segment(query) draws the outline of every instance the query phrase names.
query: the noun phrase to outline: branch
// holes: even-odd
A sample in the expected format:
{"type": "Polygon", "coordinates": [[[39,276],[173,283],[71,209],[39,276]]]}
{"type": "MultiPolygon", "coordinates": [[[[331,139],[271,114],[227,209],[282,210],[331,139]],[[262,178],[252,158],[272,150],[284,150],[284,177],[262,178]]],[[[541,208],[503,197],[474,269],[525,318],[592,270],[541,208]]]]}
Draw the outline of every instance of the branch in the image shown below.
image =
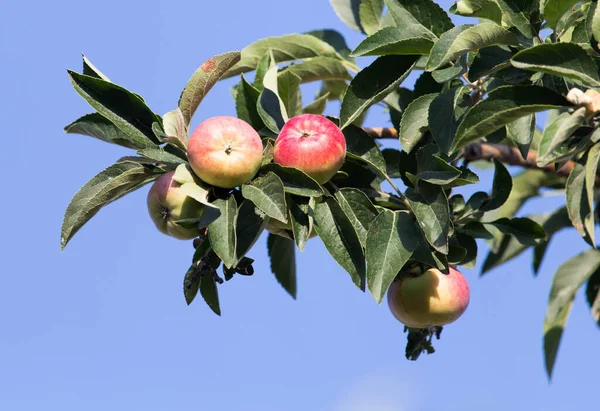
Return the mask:
{"type": "MultiPolygon", "coordinates": [[[[480,160],[493,161],[494,158],[505,164],[533,169],[538,169],[550,173],[554,173],[563,177],[568,177],[575,164],[572,160],[567,161],[560,168],[556,169],[554,165],[550,165],[543,167],[537,166],[537,153],[533,151],[529,151],[526,160],[522,157],[519,150],[515,147],[505,145],[482,142],[476,142],[470,144],[463,148],[462,157],[468,162],[480,160]]],[[[384,139],[397,139],[398,135],[396,129],[392,128],[364,128],[367,133],[375,138],[384,139]]],[[[600,186],[600,176],[596,176],[596,186],[600,186]]]]}

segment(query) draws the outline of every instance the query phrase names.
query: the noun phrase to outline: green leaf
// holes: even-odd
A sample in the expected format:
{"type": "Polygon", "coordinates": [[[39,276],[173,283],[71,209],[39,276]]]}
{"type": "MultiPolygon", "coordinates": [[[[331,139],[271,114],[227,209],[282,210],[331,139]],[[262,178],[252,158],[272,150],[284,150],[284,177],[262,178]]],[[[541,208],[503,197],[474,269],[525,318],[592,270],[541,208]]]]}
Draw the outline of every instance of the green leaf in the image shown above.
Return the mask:
{"type": "Polygon", "coordinates": [[[268,218],[256,207],[252,201],[248,200],[244,200],[238,209],[238,215],[236,219],[236,223],[235,232],[237,237],[236,242],[236,254],[238,262],[251,249],[258,239],[266,226],[268,222],[268,218]]]}
{"type": "Polygon", "coordinates": [[[568,212],[573,225],[577,231],[584,239],[588,243],[594,247],[593,235],[593,209],[589,206],[585,179],[586,175],[586,168],[581,162],[576,162],[567,180],[566,187],[566,203],[568,212]],[[588,232],[587,227],[591,226],[592,232],[588,232]]]}
{"type": "Polygon", "coordinates": [[[448,238],[451,228],[448,199],[441,187],[422,182],[419,185],[419,192],[409,188],[406,192],[406,197],[421,229],[429,243],[438,251],[444,254],[448,254],[448,238]]]}
{"type": "Polygon", "coordinates": [[[257,110],[259,115],[266,126],[270,130],[277,134],[288,119],[288,117],[284,103],[278,93],[278,70],[277,66],[272,66],[266,73],[264,79],[264,87],[259,96],[257,110]]]}
{"type": "Polygon", "coordinates": [[[271,37],[259,40],[244,48],[241,52],[241,60],[226,73],[222,78],[227,78],[256,69],[259,60],[270,50],[272,51],[275,64],[321,56],[343,59],[332,46],[314,35],[306,34],[290,34],[279,37],[271,37]]]}
{"type": "Polygon", "coordinates": [[[277,81],[278,83],[278,93],[285,108],[286,113],[290,118],[300,114],[302,110],[302,95],[300,89],[301,78],[296,74],[290,71],[284,71],[278,75],[277,81]]]}
{"type": "Polygon", "coordinates": [[[302,112],[305,114],[311,114],[322,115],[326,107],[330,93],[326,91],[326,93],[319,97],[318,97],[312,102],[305,106],[302,112]]]}
{"type": "Polygon", "coordinates": [[[598,7],[597,1],[592,1],[588,10],[586,21],[586,27],[587,37],[596,41],[596,42],[600,41],[600,7],[598,7]]]}
{"type": "Polygon", "coordinates": [[[188,128],[185,122],[183,114],[179,108],[168,112],[163,115],[163,122],[164,132],[168,137],[175,138],[180,141],[184,148],[187,148],[188,140],[188,128]]]}
{"type": "Polygon", "coordinates": [[[184,285],[183,289],[186,302],[189,306],[192,303],[198,293],[201,279],[201,277],[198,273],[198,268],[196,264],[192,264],[191,266],[185,274],[183,283],[184,285]]]}
{"type": "Polygon", "coordinates": [[[591,211],[584,221],[585,222],[586,230],[589,234],[593,248],[596,247],[595,242],[595,215],[594,211],[595,187],[598,165],[600,158],[600,144],[596,143],[588,151],[582,160],[585,161],[585,184],[588,203],[588,207],[591,211]]]}
{"type": "Polygon", "coordinates": [[[350,220],[336,201],[330,197],[323,197],[316,202],[314,212],[315,230],[323,242],[326,248],[337,263],[349,273],[355,285],[356,285],[363,291],[365,286],[364,281],[366,271],[365,262],[362,247],[358,236],[350,220]]]}
{"type": "Polygon", "coordinates": [[[219,316],[221,315],[221,312],[219,300],[218,291],[215,278],[211,273],[207,273],[204,275],[202,275],[200,283],[200,292],[203,298],[212,311],[219,316]]]}
{"type": "MultiPolygon", "coordinates": [[[[439,157],[430,155],[427,159],[427,165],[425,169],[417,173],[415,177],[426,182],[437,185],[445,185],[449,184],[458,178],[462,174],[461,170],[447,163],[446,161],[439,157]]],[[[420,157],[419,154],[426,150],[420,149],[416,157],[420,157]]]]}
{"type": "Polygon", "coordinates": [[[277,220],[287,223],[287,207],[285,199],[284,185],[281,179],[273,172],[270,172],[265,175],[254,180],[251,183],[242,185],[241,189],[243,197],[251,201],[268,216],[277,220]]]}
{"type": "Polygon", "coordinates": [[[578,289],[597,271],[600,266],[600,253],[596,250],[589,250],[574,257],[561,265],[556,272],[553,278],[544,326],[544,351],[546,368],[549,378],[551,378],[562,334],[570,313],[575,295],[578,289]]]}
{"type": "Polygon", "coordinates": [[[69,134],[78,134],[90,136],[106,142],[116,144],[128,148],[143,148],[149,146],[146,144],[141,144],[133,138],[123,132],[110,121],[98,113],[94,113],[83,116],[64,128],[64,131],[69,134]]]}
{"type": "Polygon", "coordinates": [[[318,197],[323,195],[323,190],[317,182],[305,173],[298,169],[290,167],[284,167],[274,163],[272,163],[262,166],[261,171],[267,173],[271,172],[277,175],[283,183],[285,192],[296,195],[308,197],[318,197]]]}
{"type": "Polygon", "coordinates": [[[522,117],[506,125],[508,138],[518,147],[522,157],[526,159],[532,142],[536,126],[536,119],[535,114],[530,114],[532,115],[522,117]]]}
{"type": "Polygon", "coordinates": [[[475,140],[492,133],[498,129],[524,116],[554,108],[566,107],[571,106],[564,97],[544,87],[517,85],[519,86],[505,86],[497,88],[490,92],[487,98],[470,109],[466,114],[458,128],[452,146],[452,150],[456,150],[475,140]]]}
{"type": "Polygon", "coordinates": [[[343,210],[352,223],[362,245],[366,247],[367,234],[371,225],[379,212],[365,193],[359,189],[351,188],[343,188],[335,193],[335,197],[343,210]]]}
{"type": "Polygon", "coordinates": [[[314,207],[314,198],[311,198],[289,195],[287,197],[287,202],[289,206],[289,213],[294,239],[298,248],[303,252],[306,243],[313,231],[313,223],[312,210],[314,207]]]}
{"type": "Polygon", "coordinates": [[[153,147],[142,149],[137,151],[137,154],[160,163],[164,163],[179,164],[184,163],[187,161],[174,154],[167,152],[164,148],[158,147],[153,147]]]}
{"type": "Polygon", "coordinates": [[[360,32],[364,32],[360,22],[360,5],[363,0],[330,0],[330,3],[339,19],[343,22],[350,28],[356,31],[360,32]]]}
{"type": "Polygon", "coordinates": [[[396,89],[409,74],[417,60],[417,56],[383,56],[378,58],[372,63],[356,75],[349,85],[343,98],[340,113],[340,128],[345,128],[355,120],[366,110],[372,105],[380,101],[391,92],[396,89]]]}
{"type": "Polygon", "coordinates": [[[581,107],[572,114],[567,113],[563,113],[554,119],[544,130],[542,138],[539,144],[538,155],[536,162],[539,167],[544,167],[549,164],[563,159],[567,159],[581,149],[583,149],[589,138],[579,139],[575,139],[571,138],[575,133],[588,119],[589,115],[585,107],[581,107]]]}
{"type": "Polygon", "coordinates": [[[514,55],[511,60],[511,64],[515,67],[538,72],[542,72],[561,77],[567,78],[576,83],[588,86],[599,87],[600,83],[598,75],[598,68],[592,57],[590,57],[582,47],[573,43],[545,43],[521,51],[514,55]]]}
{"type": "Polygon", "coordinates": [[[595,322],[600,326],[600,269],[591,276],[587,283],[586,288],[586,296],[588,303],[590,307],[592,316],[595,322]]]}
{"type": "Polygon", "coordinates": [[[429,129],[429,112],[431,103],[434,101],[439,94],[434,93],[422,96],[412,101],[404,111],[400,125],[400,141],[402,148],[405,152],[409,153],[415,148],[422,138],[424,133],[429,129]]]}
{"type": "Polygon", "coordinates": [[[540,0],[540,11],[544,18],[548,27],[555,29],[558,22],[565,13],[570,10],[572,6],[579,2],[577,0],[540,0]]]}
{"type": "Polygon", "coordinates": [[[297,291],[296,269],[295,256],[294,241],[277,235],[269,234],[267,241],[267,246],[271,264],[271,269],[277,280],[286,291],[295,299],[297,291]]]}
{"type": "Polygon", "coordinates": [[[183,90],[179,99],[178,105],[181,110],[187,126],[189,124],[196,110],[206,95],[214,85],[230,68],[240,61],[241,55],[239,51],[233,51],[214,56],[204,62],[194,73],[183,90]]]}
{"type": "Polygon", "coordinates": [[[152,123],[157,122],[161,123],[162,119],[151,111],[137,95],[113,83],[93,77],[79,74],[68,70],[68,74],[75,90],[101,115],[107,119],[136,143],[136,147],[142,148],[151,147],[159,143],[152,130],[152,123]]]}
{"type": "Polygon", "coordinates": [[[469,81],[473,82],[486,75],[490,75],[500,71],[501,70],[510,67],[510,59],[514,56],[512,52],[502,47],[497,46],[493,46],[482,49],[478,52],[471,64],[468,74],[469,81]]]}
{"type": "Polygon", "coordinates": [[[502,12],[504,21],[510,26],[515,27],[527,38],[531,39],[536,36],[536,32],[531,24],[527,15],[529,10],[528,9],[529,4],[525,3],[521,0],[495,0],[502,12]]]}
{"type": "Polygon", "coordinates": [[[487,47],[498,45],[518,45],[518,40],[515,34],[504,28],[493,23],[481,23],[477,25],[464,25],[456,27],[442,34],[431,50],[430,56],[427,62],[426,71],[432,71],[445,65],[453,61],[464,54],[487,47]]]}
{"type": "MultiPolygon", "coordinates": [[[[347,148],[347,152],[355,155],[369,162],[379,169],[384,170],[386,169],[386,165],[385,160],[374,138],[368,135],[362,128],[353,125],[349,125],[342,130],[346,141],[347,148]]],[[[336,124],[335,119],[331,118],[336,124]]]]}
{"type": "Polygon", "coordinates": [[[67,208],[64,217],[61,230],[61,251],[83,225],[87,222],[103,207],[133,191],[158,178],[163,171],[153,166],[145,165],[130,161],[124,161],[112,165],[105,169],[90,180],[74,195],[67,208]]]}
{"type": "Polygon", "coordinates": [[[218,207],[221,213],[217,219],[208,225],[209,240],[214,251],[221,259],[227,268],[233,268],[237,262],[236,247],[236,234],[235,230],[237,217],[237,204],[234,196],[230,195],[227,199],[216,199],[212,204],[218,207]]]}
{"type": "Polygon", "coordinates": [[[320,80],[351,80],[352,76],[349,74],[346,63],[338,58],[330,57],[316,57],[297,63],[289,65],[281,71],[281,74],[288,72],[290,72],[300,77],[302,84],[320,80]]]}
{"type": "Polygon", "coordinates": [[[258,112],[257,106],[260,93],[260,91],[247,81],[243,75],[241,77],[240,83],[237,89],[236,100],[236,111],[237,117],[249,123],[255,130],[259,130],[265,127],[264,123],[258,112]]]}
{"type": "Polygon", "coordinates": [[[370,35],[380,29],[382,16],[384,5],[384,0],[361,0],[359,7],[359,21],[365,34],[370,35]]]}
{"type": "Polygon", "coordinates": [[[513,184],[511,176],[504,165],[498,160],[494,158],[495,171],[491,196],[489,198],[480,208],[481,211],[489,211],[497,209],[505,203],[509,197],[513,184]]]}
{"type": "Polygon", "coordinates": [[[375,218],[371,225],[366,239],[367,280],[371,293],[379,305],[380,304],[388,288],[398,273],[411,257],[417,246],[417,236],[413,220],[407,212],[384,210],[375,218]]]}
{"type": "Polygon", "coordinates": [[[346,43],[344,36],[338,31],[331,29],[323,29],[319,30],[313,30],[305,33],[325,42],[334,48],[335,51],[345,60],[349,62],[354,62],[353,58],[349,57],[350,51],[346,43]]]}
{"type": "Polygon", "coordinates": [[[468,68],[467,63],[467,55],[463,54],[455,61],[448,67],[444,68],[437,69],[431,72],[433,79],[437,82],[441,84],[449,82],[452,80],[457,79],[467,72],[468,68]]]}
{"type": "Polygon", "coordinates": [[[521,243],[525,245],[538,245],[540,241],[546,238],[546,234],[543,228],[536,222],[528,218],[516,218],[510,219],[506,218],[502,218],[491,222],[485,223],[495,227],[504,234],[508,234],[513,236],[521,243]]]}
{"type": "Polygon", "coordinates": [[[387,6],[390,14],[391,14],[396,26],[401,28],[410,25],[422,25],[434,35],[439,37],[443,33],[455,27],[446,12],[437,4],[432,0],[384,0],[387,6]]]}
{"type": "Polygon", "coordinates": [[[471,99],[469,95],[470,89],[468,86],[460,86],[445,91],[434,98],[430,103],[428,109],[428,122],[431,134],[443,153],[449,155],[453,139],[461,119],[465,112],[471,105],[471,99]]]}
{"type": "Polygon", "coordinates": [[[109,78],[106,76],[92,64],[86,56],[82,54],[83,64],[83,74],[89,76],[94,77],[110,82],[109,78]]]}
{"type": "Polygon", "coordinates": [[[450,12],[465,17],[472,17],[490,20],[497,24],[501,24],[502,18],[502,12],[497,3],[493,0],[460,0],[455,5],[450,8],[450,12]]]}
{"type": "Polygon", "coordinates": [[[351,54],[353,56],[371,56],[394,55],[428,55],[434,43],[425,31],[421,30],[422,26],[408,26],[407,28],[387,27],[371,35],[361,42],[351,54]]]}

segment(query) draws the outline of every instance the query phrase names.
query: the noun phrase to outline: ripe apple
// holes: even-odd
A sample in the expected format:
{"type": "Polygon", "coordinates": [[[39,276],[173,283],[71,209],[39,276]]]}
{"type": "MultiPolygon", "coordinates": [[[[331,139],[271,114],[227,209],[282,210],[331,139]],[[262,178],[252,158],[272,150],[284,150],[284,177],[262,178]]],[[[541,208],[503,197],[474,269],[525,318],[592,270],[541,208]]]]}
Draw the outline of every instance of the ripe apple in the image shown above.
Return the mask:
{"type": "Polygon", "coordinates": [[[302,114],[291,119],[283,126],[274,146],[274,162],[287,167],[292,167],[302,170],[322,185],[331,179],[343,165],[346,153],[346,141],[342,132],[334,123],[323,116],[311,114],[302,114]]]}
{"type": "Polygon", "coordinates": [[[192,169],[199,178],[209,184],[224,188],[233,188],[249,181],[255,176],[261,165],[263,148],[261,139],[257,132],[246,122],[238,118],[226,116],[218,116],[207,119],[198,126],[191,135],[188,145],[188,160],[192,169]]]}
{"type": "Polygon", "coordinates": [[[441,326],[454,322],[463,314],[469,304],[470,292],[468,284],[464,276],[457,270],[451,267],[447,275],[435,268],[431,268],[424,273],[416,277],[407,276],[393,282],[389,288],[387,295],[389,308],[396,319],[411,328],[426,328],[436,326],[441,326]]]}
{"type": "Polygon", "coordinates": [[[148,194],[147,203],[149,213],[155,225],[160,232],[178,239],[186,240],[196,238],[199,234],[198,229],[194,228],[186,228],[174,223],[174,221],[186,219],[198,218],[202,216],[204,209],[203,205],[185,194],[181,189],[181,185],[173,179],[174,171],[171,171],[164,174],[157,179],[152,186],[148,194]]]}
{"type": "MultiPolygon", "coordinates": [[[[270,218],[266,226],[266,230],[271,233],[277,235],[290,239],[294,239],[293,235],[292,226],[291,222],[285,223],[275,219],[270,218]]],[[[313,227],[309,236],[309,239],[317,236],[317,234],[313,227]]]]}

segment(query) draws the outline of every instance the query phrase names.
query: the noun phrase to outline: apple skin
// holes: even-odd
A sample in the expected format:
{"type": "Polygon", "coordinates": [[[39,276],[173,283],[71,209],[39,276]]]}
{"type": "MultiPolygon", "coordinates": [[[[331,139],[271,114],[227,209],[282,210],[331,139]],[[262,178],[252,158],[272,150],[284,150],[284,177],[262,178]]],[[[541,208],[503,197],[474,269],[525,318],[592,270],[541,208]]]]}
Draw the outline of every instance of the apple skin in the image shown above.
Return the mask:
{"type": "Polygon", "coordinates": [[[235,117],[225,116],[218,116],[207,119],[198,126],[191,135],[188,145],[187,154],[190,165],[195,174],[206,183],[223,188],[233,188],[249,181],[255,176],[261,166],[263,149],[262,140],[256,131],[246,122],[235,117]]]}
{"type": "Polygon", "coordinates": [[[199,235],[198,229],[185,228],[174,223],[174,221],[183,219],[198,218],[202,216],[204,210],[204,206],[195,200],[188,196],[180,189],[181,185],[173,179],[174,171],[169,171],[158,178],[154,183],[150,189],[147,198],[147,205],[150,216],[158,230],[162,233],[178,239],[185,240],[193,239],[199,235]]]}
{"type": "Polygon", "coordinates": [[[454,322],[465,312],[470,300],[470,289],[465,277],[457,270],[451,267],[447,275],[435,268],[431,268],[421,275],[417,277],[406,276],[392,283],[388,290],[387,296],[389,308],[396,319],[405,325],[412,328],[426,328],[436,326],[442,326],[454,322]]]}
{"type": "Polygon", "coordinates": [[[330,180],[342,167],[346,154],[346,141],[342,132],[334,123],[323,116],[311,114],[302,114],[291,119],[283,126],[274,146],[274,162],[287,167],[293,167],[301,170],[310,176],[319,183],[323,184],[330,180]]]}
{"type": "MultiPolygon", "coordinates": [[[[285,223],[275,219],[270,218],[266,226],[266,230],[272,234],[279,235],[279,236],[293,240],[294,239],[293,235],[292,226],[291,222],[285,223]]],[[[313,238],[317,236],[314,226],[309,236],[309,239],[313,238]]]]}

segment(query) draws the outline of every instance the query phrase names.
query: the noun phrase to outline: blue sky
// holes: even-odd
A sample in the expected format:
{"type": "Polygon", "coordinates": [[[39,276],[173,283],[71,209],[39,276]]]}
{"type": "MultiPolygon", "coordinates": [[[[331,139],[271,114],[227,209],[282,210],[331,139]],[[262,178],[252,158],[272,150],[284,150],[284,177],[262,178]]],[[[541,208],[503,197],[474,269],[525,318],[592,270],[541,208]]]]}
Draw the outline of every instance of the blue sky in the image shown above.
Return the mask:
{"type": "MultiPolygon", "coordinates": [[[[460,320],[445,329],[436,353],[411,363],[404,359],[405,336],[385,304],[378,306],[371,297],[356,290],[345,272],[329,257],[318,240],[312,240],[298,260],[298,301],[291,300],[270,274],[264,237],[253,250],[256,275],[236,278],[220,288],[223,316],[219,319],[199,300],[188,308],[182,296],[182,279],[191,259],[192,244],[168,238],[155,231],[144,206],[147,187],[107,207],[77,234],[64,252],[59,252],[59,232],[64,210],[74,192],[90,178],[127,151],[83,136],[63,134],[62,127],[91,110],[70,86],[65,69],[80,69],[82,52],[112,80],[143,95],[153,110],[161,114],[175,107],[181,89],[193,71],[211,55],[238,49],[261,37],[333,27],[345,34],[352,47],[362,38],[338,21],[327,0],[230,2],[157,1],[135,2],[107,0],[100,4],[77,1],[31,2],[4,1],[0,27],[2,95],[1,106],[5,142],[3,168],[7,180],[0,209],[5,218],[0,239],[0,410],[258,410],[388,411],[582,409],[594,403],[600,357],[587,351],[600,346],[600,334],[579,292],[561,347],[552,384],[546,382],[541,347],[543,321],[552,274],[561,262],[587,247],[572,229],[552,241],[538,278],[532,278],[530,253],[479,279],[479,268],[464,271],[472,288],[471,306],[460,320]]],[[[194,124],[214,115],[235,115],[229,89],[233,81],[217,84],[195,115],[194,124]]],[[[564,200],[559,198],[534,201],[524,211],[553,210],[564,200]]],[[[387,125],[387,119],[377,107],[366,121],[369,126],[387,125]]],[[[490,174],[483,172],[481,188],[490,188],[490,174]]],[[[307,90],[307,101],[315,90],[307,90]]],[[[452,2],[440,2],[447,9],[452,2]]]]}

